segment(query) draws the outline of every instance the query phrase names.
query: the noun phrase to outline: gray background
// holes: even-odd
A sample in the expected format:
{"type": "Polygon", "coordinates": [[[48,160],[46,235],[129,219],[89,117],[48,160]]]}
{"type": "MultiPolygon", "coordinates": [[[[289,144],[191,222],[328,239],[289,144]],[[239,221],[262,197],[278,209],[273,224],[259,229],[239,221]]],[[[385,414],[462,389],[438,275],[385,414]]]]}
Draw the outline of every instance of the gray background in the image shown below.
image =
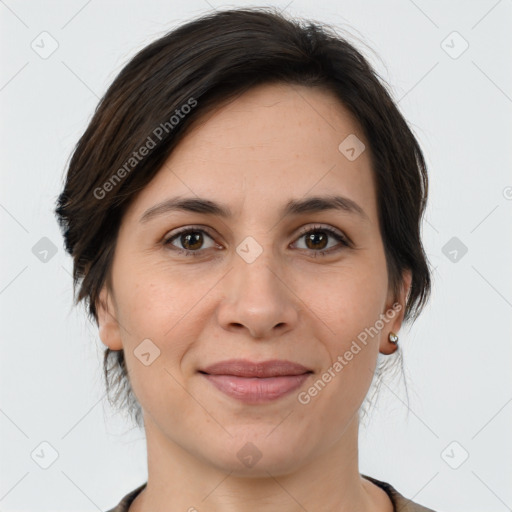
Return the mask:
{"type": "MultiPolygon", "coordinates": [[[[390,86],[400,107],[418,137],[427,158],[431,182],[430,201],[423,230],[427,254],[435,270],[433,296],[425,312],[411,329],[402,328],[401,337],[410,398],[408,412],[402,380],[386,380],[368,426],[361,428],[360,472],[388,481],[407,497],[440,511],[512,511],[512,461],[511,452],[512,388],[510,384],[512,288],[511,281],[512,228],[511,118],[512,108],[512,1],[314,1],[272,2],[291,14],[336,24],[368,57],[390,86]]],[[[202,0],[179,2],[166,0],[120,1],[79,0],[55,2],[0,0],[1,46],[2,67],[0,76],[1,160],[0,221],[2,237],[0,276],[0,304],[2,349],[0,407],[1,458],[0,511],[105,511],[147,478],[144,435],[111,410],[105,399],[101,371],[102,343],[81,307],[72,309],[71,260],[63,251],[62,239],[52,212],[72,148],[85,128],[98,101],[121,68],[135,52],[182,21],[208,11],[234,5],[202,0]]]]}

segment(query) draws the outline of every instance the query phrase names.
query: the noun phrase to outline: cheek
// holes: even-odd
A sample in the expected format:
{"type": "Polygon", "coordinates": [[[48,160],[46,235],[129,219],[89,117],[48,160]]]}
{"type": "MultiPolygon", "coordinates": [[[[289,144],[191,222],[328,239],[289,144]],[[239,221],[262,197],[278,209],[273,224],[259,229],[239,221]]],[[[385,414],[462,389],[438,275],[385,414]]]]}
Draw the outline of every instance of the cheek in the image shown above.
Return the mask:
{"type": "MultiPolygon", "coordinates": [[[[358,293],[350,286],[346,286],[338,295],[339,302],[325,311],[323,318],[330,328],[321,340],[322,348],[326,353],[325,364],[310,388],[305,390],[306,394],[302,400],[312,400],[310,406],[316,409],[316,417],[329,418],[332,436],[340,435],[339,426],[345,425],[360,407],[370,387],[375,371],[379,350],[380,332],[372,330],[380,316],[381,310],[380,290],[373,289],[373,294],[358,293]]],[[[319,423],[318,428],[326,428],[319,423]]]]}
{"type": "Polygon", "coordinates": [[[177,408],[185,408],[186,394],[182,394],[182,378],[180,364],[184,355],[198,336],[196,329],[197,323],[191,322],[189,317],[193,311],[193,306],[197,301],[183,292],[182,284],[176,285],[175,280],[163,275],[157,278],[156,273],[133,276],[120,287],[120,297],[119,312],[123,327],[123,343],[127,368],[132,389],[139,402],[146,412],[154,416],[170,407],[177,408]]]}
{"type": "MultiPolygon", "coordinates": [[[[168,336],[173,333],[173,328],[179,321],[183,314],[179,289],[166,280],[155,271],[141,266],[133,261],[130,266],[127,261],[125,266],[118,265],[115,280],[118,318],[126,362],[134,390],[138,388],[139,379],[143,386],[152,379],[157,372],[161,372],[163,359],[179,357],[179,344],[164,348],[162,340],[164,333],[169,332],[168,336]],[[173,352],[169,357],[169,348],[173,352]]],[[[166,361],[165,366],[169,366],[170,362],[166,361]]]]}
{"type": "Polygon", "coordinates": [[[370,250],[365,258],[349,260],[334,270],[315,272],[313,284],[310,278],[301,277],[301,296],[306,297],[305,301],[317,315],[323,325],[327,327],[325,331],[335,346],[342,345],[354,338],[363,330],[374,324],[384,310],[387,293],[387,272],[384,260],[374,256],[370,259],[370,250]]]}
{"type": "Polygon", "coordinates": [[[357,409],[367,392],[374,374],[378,355],[381,330],[374,328],[384,310],[387,291],[387,275],[385,261],[376,254],[369,251],[364,256],[350,265],[340,266],[337,272],[317,275],[315,281],[315,293],[309,295],[309,304],[321,321],[316,323],[321,327],[321,341],[327,356],[323,370],[324,380],[328,381],[324,404],[333,403],[333,414],[344,414],[357,409]]]}
{"type": "MultiPolygon", "coordinates": [[[[177,271],[175,267],[171,267],[164,259],[156,262],[154,256],[152,260],[134,260],[123,268],[119,267],[118,282],[118,295],[120,299],[120,312],[126,323],[130,326],[129,331],[138,337],[153,337],[161,342],[171,336],[187,317],[189,313],[205,294],[211,286],[209,277],[203,273],[193,275],[185,269],[177,271]]],[[[188,325],[193,329],[194,325],[188,325]]]]}
{"type": "Polygon", "coordinates": [[[208,297],[208,292],[218,280],[218,276],[194,273],[189,271],[176,272],[165,263],[133,261],[118,267],[116,294],[118,301],[118,312],[127,364],[134,391],[150,394],[163,387],[179,388],[179,384],[172,379],[173,375],[180,384],[183,380],[181,366],[184,358],[200,337],[206,320],[211,313],[208,297]],[[155,361],[146,366],[141,358],[142,347],[146,347],[143,353],[150,353],[144,358],[155,361]]]}

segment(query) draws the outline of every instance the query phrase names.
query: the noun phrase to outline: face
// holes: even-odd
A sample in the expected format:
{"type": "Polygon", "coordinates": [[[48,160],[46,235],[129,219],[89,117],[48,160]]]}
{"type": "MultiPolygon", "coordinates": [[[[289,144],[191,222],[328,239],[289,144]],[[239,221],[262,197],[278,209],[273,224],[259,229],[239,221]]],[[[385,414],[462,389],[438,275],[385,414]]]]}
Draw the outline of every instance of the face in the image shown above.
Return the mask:
{"type": "Polygon", "coordinates": [[[404,313],[392,304],[404,301],[411,278],[404,276],[404,295],[394,298],[389,291],[385,255],[379,230],[377,204],[368,145],[353,118],[331,93],[319,89],[282,85],[259,86],[208,114],[187,134],[149,185],[138,195],[122,219],[112,267],[112,289],[103,288],[98,307],[101,340],[113,350],[123,349],[133,390],[143,409],[146,433],[174,452],[185,453],[224,471],[283,474],[337,448],[348,425],[352,425],[372,381],[379,350],[390,354],[389,331],[398,332],[404,313]],[[354,135],[367,147],[358,155],[350,150],[354,135]],[[177,207],[176,198],[196,200],[195,211],[190,202],[177,207]],[[252,467],[247,456],[262,459],[252,467]],[[281,362],[264,366],[252,364],[277,360],[281,362]],[[215,370],[210,366],[227,361],[215,370]]]}

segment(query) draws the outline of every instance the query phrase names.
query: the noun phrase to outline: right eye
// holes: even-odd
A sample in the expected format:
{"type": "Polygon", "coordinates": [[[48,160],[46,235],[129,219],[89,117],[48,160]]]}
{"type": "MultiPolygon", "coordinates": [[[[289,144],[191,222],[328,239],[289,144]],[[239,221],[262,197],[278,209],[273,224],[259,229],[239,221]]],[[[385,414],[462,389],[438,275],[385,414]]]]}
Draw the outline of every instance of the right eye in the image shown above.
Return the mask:
{"type": "Polygon", "coordinates": [[[205,237],[211,240],[214,243],[205,249],[208,249],[214,247],[215,243],[212,237],[203,229],[187,227],[172,235],[164,241],[164,245],[177,252],[186,256],[197,256],[201,254],[200,249],[204,249],[205,237]],[[182,247],[176,247],[173,242],[176,240],[182,247]]]}

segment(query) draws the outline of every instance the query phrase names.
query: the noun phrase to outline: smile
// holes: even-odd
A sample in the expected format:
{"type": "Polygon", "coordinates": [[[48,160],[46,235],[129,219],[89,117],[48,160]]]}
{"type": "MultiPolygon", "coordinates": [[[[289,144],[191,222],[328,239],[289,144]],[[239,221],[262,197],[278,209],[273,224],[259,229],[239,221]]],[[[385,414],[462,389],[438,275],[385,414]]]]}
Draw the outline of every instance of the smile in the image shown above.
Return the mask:
{"type": "Polygon", "coordinates": [[[214,364],[199,372],[220,391],[226,395],[247,403],[254,404],[264,403],[276,400],[299,388],[309,377],[314,372],[302,365],[283,360],[273,360],[258,363],[246,360],[236,359],[214,364]]]}

